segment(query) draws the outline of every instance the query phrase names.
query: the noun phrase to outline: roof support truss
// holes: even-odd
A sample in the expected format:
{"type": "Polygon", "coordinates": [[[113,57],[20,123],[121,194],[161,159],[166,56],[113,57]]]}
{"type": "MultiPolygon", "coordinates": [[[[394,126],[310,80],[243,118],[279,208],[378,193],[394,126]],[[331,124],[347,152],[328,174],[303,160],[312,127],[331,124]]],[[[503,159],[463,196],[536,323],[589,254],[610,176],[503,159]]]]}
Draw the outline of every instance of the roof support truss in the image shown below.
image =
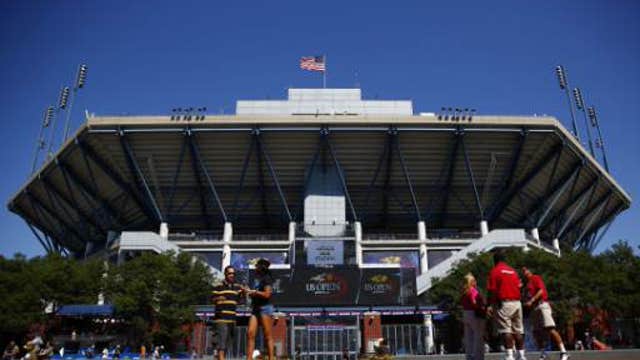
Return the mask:
{"type": "Polygon", "coordinates": [[[192,153],[193,159],[200,168],[204,175],[208,185],[209,190],[215,202],[213,206],[217,206],[220,212],[222,218],[225,223],[228,222],[228,218],[220,199],[214,183],[205,164],[204,163],[200,155],[199,148],[195,134],[190,131],[187,131],[187,135],[190,140],[190,146],[192,153]]]}
{"type": "Polygon", "coordinates": [[[481,203],[479,194],[475,180],[473,172],[469,159],[468,153],[466,147],[463,131],[460,135],[460,139],[463,151],[465,163],[466,168],[475,198],[478,211],[479,219],[484,221],[484,212],[483,207],[481,203]]]}
{"type": "Polygon", "coordinates": [[[515,197],[539,174],[541,170],[548,166],[550,161],[560,154],[560,151],[564,145],[563,143],[559,143],[551,148],[543,158],[537,163],[531,169],[517,184],[501,194],[501,195],[498,199],[492,215],[490,218],[493,221],[500,217],[515,197]]]}
{"type": "Polygon", "coordinates": [[[339,177],[344,192],[354,221],[359,221],[355,208],[352,202],[350,194],[347,187],[346,181],[342,167],[340,165],[337,157],[330,141],[328,128],[321,129],[321,134],[324,138],[325,143],[328,150],[336,167],[339,177]]]}
{"type": "Polygon", "coordinates": [[[261,137],[261,133],[259,129],[256,129],[255,133],[256,139],[257,151],[263,156],[267,166],[267,168],[272,178],[272,180],[277,189],[283,208],[286,214],[289,221],[292,222],[293,218],[291,214],[285,197],[283,192],[278,178],[273,166],[271,158],[268,151],[267,152],[266,146],[263,142],[261,137]]]}
{"type": "Polygon", "coordinates": [[[165,222],[165,219],[156,202],[154,195],[151,191],[147,181],[136,159],[135,154],[124,132],[121,131],[119,135],[120,142],[128,165],[133,176],[137,183],[142,185],[141,191],[145,196],[143,197],[147,206],[151,206],[152,213],[155,215],[155,219],[159,222],[165,222]]]}
{"type": "Polygon", "coordinates": [[[404,156],[401,150],[399,142],[399,137],[397,129],[393,129],[393,133],[391,135],[394,139],[393,143],[395,147],[395,150],[398,155],[401,167],[404,175],[405,181],[410,192],[412,203],[417,221],[422,221],[422,217],[419,208],[409,172],[405,161],[404,156]]]}
{"type": "Polygon", "coordinates": [[[123,180],[121,176],[114,171],[107,163],[104,159],[103,159],[86,143],[82,141],[78,141],[78,145],[95,164],[125,193],[130,197],[149,219],[156,219],[156,215],[150,210],[138,196],[138,194],[123,180]]]}

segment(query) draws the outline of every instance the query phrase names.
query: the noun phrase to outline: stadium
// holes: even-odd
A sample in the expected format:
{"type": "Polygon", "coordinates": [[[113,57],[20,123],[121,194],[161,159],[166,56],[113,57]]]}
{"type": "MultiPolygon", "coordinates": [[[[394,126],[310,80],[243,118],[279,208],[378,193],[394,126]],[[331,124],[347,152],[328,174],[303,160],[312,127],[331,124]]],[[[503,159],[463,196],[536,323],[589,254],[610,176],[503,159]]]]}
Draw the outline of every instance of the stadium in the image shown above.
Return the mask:
{"type": "MultiPolygon", "coordinates": [[[[46,250],[77,258],[102,257],[118,264],[142,252],[186,251],[195,254],[216,272],[230,264],[246,270],[245,281],[256,258],[268,258],[276,278],[275,299],[279,311],[275,327],[277,354],[300,352],[316,358],[337,358],[346,349],[350,354],[372,348],[374,340],[384,335],[395,353],[425,354],[433,351],[440,311],[421,300],[435,278],[445,275],[454,264],[471,253],[505,247],[539,248],[561,256],[561,248],[593,249],[610,222],[631,205],[631,198],[597,160],[556,118],[544,116],[481,116],[464,109],[438,113],[416,112],[410,100],[363,100],[360,89],[289,89],[286,100],[238,100],[235,115],[211,115],[192,109],[179,109],[165,116],[87,116],[85,124],[9,199],[8,209],[22,217],[46,250]]],[[[205,323],[193,334],[200,349],[208,347],[205,323]]],[[[201,305],[196,313],[204,319],[212,314],[211,308],[201,305]]],[[[244,345],[239,342],[235,355],[241,355],[244,345]]]]}

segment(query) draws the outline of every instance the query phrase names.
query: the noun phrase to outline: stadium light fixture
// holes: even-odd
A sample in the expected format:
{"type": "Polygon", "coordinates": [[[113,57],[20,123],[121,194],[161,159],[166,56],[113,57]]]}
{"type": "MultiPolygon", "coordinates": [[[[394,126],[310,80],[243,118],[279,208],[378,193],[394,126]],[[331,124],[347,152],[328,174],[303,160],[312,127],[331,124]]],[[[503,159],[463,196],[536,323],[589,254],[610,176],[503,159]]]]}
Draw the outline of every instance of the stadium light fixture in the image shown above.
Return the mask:
{"type": "Polygon", "coordinates": [[[576,108],[582,112],[584,119],[587,135],[590,152],[593,157],[595,156],[593,145],[590,128],[584,101],[580,88],[573,88],[573,92],[576,108]]]}
{"type": "Polygon", "coordinates": [[[38,156],[41,150],[45,148],[44,133],[44,129],[48,127],[51,123],[54,118],[54,114],[55,110],[54,106],[50,106],[45,110],[42,123],[40,129],[36,144],[32,166],[32,174],[35,172],[38,156]]]}
{"type": "Polygon", "coordinates": [[[599,121],[595,107],[592,106],[588,108],[588,114],[591,121],[592,126],[596,127],[598,134],[598,138],[596,141],[596,147],[599,147],[601,149],[604,165],[607,172],[610,172],[606,155],[605,145],[602,134],[601,129],[599,125],[599,121]]]}
{"type": "Polygon", "coordinates": [[[571,118],[572,120],[573,134],[579,141],[579,134],[576,122],[575,117],[573,106],[569,92],[569,90],[566,72],[562,65],[558,65],[555,69],[556,75],[558,79],[558,82],[561,90],[564,90],[566,95],[570,111],[571,118]]]}
{"type": "Polygon", "coordinates": [[[75,84],[71,93],[69,97],[69,104],[66,117],[64,130],[63,143],[67,138],[69,133],[70,127],[70,123],[74,98],[77,91],[85,86],[87,76],[88,66],[85,64],[81,64],[78,68],[75,84]]]}

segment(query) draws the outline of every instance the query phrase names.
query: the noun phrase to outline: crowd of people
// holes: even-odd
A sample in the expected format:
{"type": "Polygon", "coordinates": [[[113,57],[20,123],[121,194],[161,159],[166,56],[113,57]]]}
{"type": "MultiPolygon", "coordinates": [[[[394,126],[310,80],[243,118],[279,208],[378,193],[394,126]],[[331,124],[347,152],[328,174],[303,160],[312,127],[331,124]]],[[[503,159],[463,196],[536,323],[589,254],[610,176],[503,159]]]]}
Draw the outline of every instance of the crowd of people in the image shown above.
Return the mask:
{"type": "Polygon", "coordinates": [[[466,358],[476,360],[484,359],[485,347],[485,333],[488,320],[492,320],[502,341],[505,352],[505,360],[526,360],[524,345],[523,307],[529,312],[533,327],[533,335],[540,353],[540,359],[547,359],[545,340],[549,337],[560,352],[560,360],[569,360],[569,354],[558,331],[552,313],[552,308],[548,301],[548,294],[543,279],[527,268],[522,267],[522,273],[526,281],[525,299],[521,296],[523,284],[517,272],[506,263],[504,250],[496,250],[493,255],[494,265],[489,274],[487,281],[488,302],[486,301],[477,287],[477,281],[472,273],[467,274],[464,279],[461,302],[463,307],[464,339],[466,358]]]}
{"type": "Polygon", "coordinates": [[[13,340],[9,342],[4,351],[2,356],[2,360],[16,360],[20,359],[25,360],[44,360],[48,359],[53,355],[54,347],[51,341],[45,343],[40,336],[34,336],[33,338],[25,343],[22,348],[13,340]]]}

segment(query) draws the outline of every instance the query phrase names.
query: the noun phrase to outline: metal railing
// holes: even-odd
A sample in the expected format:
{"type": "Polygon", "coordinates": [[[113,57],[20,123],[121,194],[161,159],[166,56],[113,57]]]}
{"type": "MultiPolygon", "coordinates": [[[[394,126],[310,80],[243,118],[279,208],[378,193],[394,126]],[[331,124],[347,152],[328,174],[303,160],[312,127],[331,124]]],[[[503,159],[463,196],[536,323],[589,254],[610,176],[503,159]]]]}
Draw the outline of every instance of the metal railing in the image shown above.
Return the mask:
{"type": "Polygon", "coordinates": [[[363,233],[363,240],[418,240],[418,234],[416,233],[363,233]]]}
{"type": "Polygon", "coordinates": [[[223,238],[223,233],[218,231],[204,232],[180,233],[170,233],[168,237],[169,241],[221,241],[223,238]]]}
{"type": "Polygon", "coordinates": [[[424,342],[426,328],[422,325],[416,324],[391,324],[389,325],[382,325],[382,336],[387,340],[391,354],[396,355],[422,355],[426,354],[426,348],[424,342]]]}
{"type": "Polygon", "coordinates": [[[355,231],[353,225],[348,223],[341,224],[297,224],[296,229],[296,238],[351,238],[355,237],[355,231]]]}

